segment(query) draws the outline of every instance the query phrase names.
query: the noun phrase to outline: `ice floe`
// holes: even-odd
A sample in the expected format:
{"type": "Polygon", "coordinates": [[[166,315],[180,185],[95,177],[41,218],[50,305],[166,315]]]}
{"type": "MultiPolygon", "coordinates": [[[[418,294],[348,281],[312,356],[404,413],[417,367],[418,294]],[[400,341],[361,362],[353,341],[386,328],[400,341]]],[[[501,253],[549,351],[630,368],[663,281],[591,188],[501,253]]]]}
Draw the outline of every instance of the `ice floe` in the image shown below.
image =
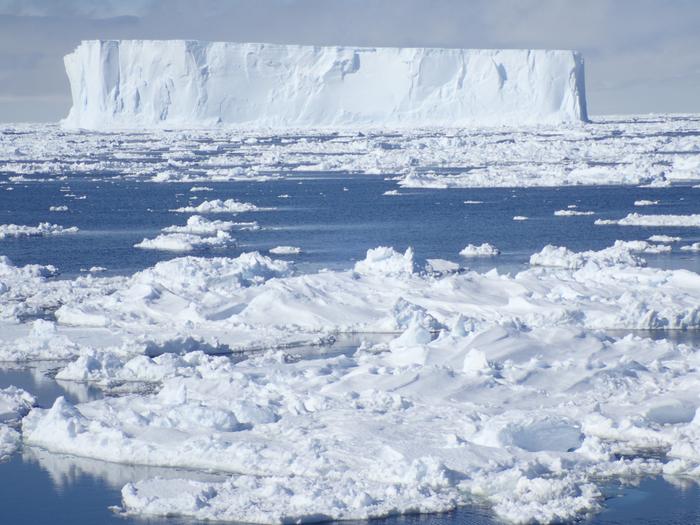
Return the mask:
{"type": "Polygon", "coordinates": [[[276,255],[292,255],[301,253],[301,248],[294,246],[278,246],[270,249],[269,253],[276,255]]]}
{"type": "Polygon", "coordinates": [[[495,256],[500,254],[500,250],[494,246],[488,243],[482,243],[481,245],[477,245],[469,244],[459,252],[459,255],[466,258],[473,257],[486,257],[495,256]]]}
{"type": "Polygon", "coordinates": [[[228,199],[224,200],[218,199],[208,201],[204,201],[196,206],[186,206],[171,210],[172,211],[180,213],[239,213],[252,211],[256,211],[260,208],[250,203],[240,202],[234,199],[228,199]]]}
{"type": "Polygon", "coordinates": [[[674,227],[700,227],[700,214],[682,215],[643,215],[636,213],[631,213],[619,220],[599,219],[595,221],[596,225],[644,226],[647,227],[661,227],[665,226],[674,227]]]}
{"type": "Polygon", "coordinates": [[[63,226],[46,222],[41,222],[36,226],[32,226],[12,224],[4,224],[0,225],[0,240],[11,237],[26,237],[59,235],[79,232],[77,227],[63,227],[63,226]]]}

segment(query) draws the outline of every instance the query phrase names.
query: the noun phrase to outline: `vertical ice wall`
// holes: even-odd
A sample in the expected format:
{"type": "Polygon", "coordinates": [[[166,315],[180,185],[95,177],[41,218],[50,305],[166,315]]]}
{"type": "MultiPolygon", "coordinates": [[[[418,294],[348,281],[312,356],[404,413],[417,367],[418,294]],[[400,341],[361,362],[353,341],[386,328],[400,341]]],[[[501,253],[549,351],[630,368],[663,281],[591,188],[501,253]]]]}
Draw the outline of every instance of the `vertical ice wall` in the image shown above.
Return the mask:
{"type": "Polygon", "coordinates": [[[188,41],[84,41],[64,59],[74,104],[63,124],[67,127],[94,129],[127,128],[233,126],[260,127],[357,126],[459,126],[566,122],[587,120],[582,56],[575,52],[554,50],[479,50],[423,48],[361,48],[188,41]]]}

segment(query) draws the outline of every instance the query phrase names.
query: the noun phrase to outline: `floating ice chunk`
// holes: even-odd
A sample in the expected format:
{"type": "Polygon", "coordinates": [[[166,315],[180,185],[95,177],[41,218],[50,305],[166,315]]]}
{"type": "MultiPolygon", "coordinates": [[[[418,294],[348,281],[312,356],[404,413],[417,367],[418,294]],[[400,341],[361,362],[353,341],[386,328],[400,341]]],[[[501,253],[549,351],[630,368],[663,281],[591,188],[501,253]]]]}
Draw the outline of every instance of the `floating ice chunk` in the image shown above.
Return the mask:
{"type": "Polygon", "coordinates": [[[469,244],[459,252],[459,255],[466,258],[475,257],[485,257],[496,256],[500,254],[500,250],[494,246],[488,243],[483,243],[480,245],[475,245],[469,244]]]}
{"type": "Polygon", "coordinates": [[[269,253],[277,255],[292,255],[301,253],[301,248],[293,246],[277,246],[269,250],[269,253]]]}
{"type": "Polygon", "coordinates": [[[189,191],[192,192],[206,192],[213,191],[213,188],[206,186],[192,186],[189,191]]]}
{"type": "Polygon", "coordinates": [[[664,226],[681,227],[700,227],[700,214],[682,215],[642,215],[635,213],[631,213],[622,219],[618,220],[607,220],[599,219],[595,221],[596,225],[644,226],[651,227],[660,227],[664,226]]]}
{"type": "Polygon", "coordinates": [[[166,233],[178,233],[200,235],[216,235],[218,231],[230,231],[240,224],[232,221],[210,220],[197,214],[189,217],[185,225],[181,226],[171,226],[163,228],[162,231],[166,233]]]}
{"type": "Polygon", "coordinates": [[[529,219],[528,217],[524,216],[517,215],[512,218],[513,221],[525,221],[529,219]]]}
{"type": "Polygon", "coordinates": [[[383,193],[384,196],[398,196],[402,194],[397,190],[388,190],[383,193]]]}
{"type": "Polygon", "coordinates": [[[572,216],[588,216],[596,214],[592,211],[581,211],[574,209],[566,209],[564,210],[558,210],[554,212],[554,216],[563,216],[567,217],[572,216]]]}
{"type": "Polygon", "coordinates": [[[442,259],[426,259],[426,270],[428,273],[439,274],[443,274],[452,273],[456,272],[460,270],[460,265],[454,262],[448,260],[442,259]]]}
{"type": "Polygon", "coordinates": [[[253,204],[236,201],[235,199],[228,199],[226,200],[216,199],[211,201],[205,201],[196,206],[188,206],[170,210],[179,213],[239,213],[259,210],[259,208],[253,204]]]}
{"type": "Polygon", "coordinates": [[[464,204],[470,204],[468,205],[477,204],[483,204],[483,201],[477,200],[466,200],[465,199],[464,204]]]}
{"type": "Polygon", "coordinates": [[[648,238],[649,242],[666,243],[674,243],[680,241],[682,237],[663,235],[653,235],[648,238]]]}
{"type": "Polygon", "coordinates": [[[700,242],[695,242],[694,244],[682,246],[680,249],[683,251],[696,252],[700,252],[700,242]]]}
{"type": "Polygon", "coordinates": [[[69,210],[68,206],[62,205],[58,206],[51,206],[49,207],[49,211],[56,212],[65,212],[69,211],[69,210]]]}
{"type": "Polygon", "coordinates": [[[367,251],[365,259],[356,263],[354,267],[355,272],[362,274],[383,274],[390,275],[411,274],[415,272],[415,267],[413,257],[413,250],[410,246],[403,255],[389,247],[378,247],[367,251]]]}
{"type": "Polygon", "coordinates": [[[619,240],[615,242],[614,248],[615,247],[627,249],[632,252],[655,254],[664,253],[670,253],[672,249],[671,246],[660,244],[655,244],[645,241],[623,241],[619,240]]]}
{"type": "Polygon", "coordinates": [[[647,200],[643,199],[641,200],[637,200],[634,202],[634,206],[639,206],[637,207],[646,206],[651,206],[656,205],[660,202],[657,200],[647,200]]]}
{"type": "Polygon", "coordinates": [[[50,236],[74,233],[78,232],[78,227],[64,227],[59,225],[46,222],[42,222],[35,226],[31,226],[11,224],[4,224],[0,225],[0,240],[10,237],[50,236]]]}
{"type": "Polygon", "coordinates": [[[574,252],[564,247],[549,245],[545,246],[539,253],[533,254],[530,258],[530,265],[535,266],[543,266],[576,269],[591,265],[597,268],[613,266],[643,266],[644,261],[632,255],[628,244],[617,240],[615,246],[599,251],[574,252]]]}
{"type": "Polygon", "coordinates": [[[152,239],[144,239],[140,242],[134,245],[134,247],[143,249],[180,252],[188,252],[199,249],[206,248],[220,248],[228,246],[235,242],[231,235],[224,231],[217,231],[215,235],[200,235],[185,233],[176,233],[162,234],[152,239]]]}

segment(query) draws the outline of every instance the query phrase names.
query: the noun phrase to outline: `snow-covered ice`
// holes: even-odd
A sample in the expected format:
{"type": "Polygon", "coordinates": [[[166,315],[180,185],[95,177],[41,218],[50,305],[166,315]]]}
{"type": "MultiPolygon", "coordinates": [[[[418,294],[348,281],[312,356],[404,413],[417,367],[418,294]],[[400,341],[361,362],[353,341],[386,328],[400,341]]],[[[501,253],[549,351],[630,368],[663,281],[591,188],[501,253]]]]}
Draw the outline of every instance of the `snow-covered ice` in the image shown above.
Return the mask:
{"type": "Polygon", "coordinates": [[[269,252],[275,255],[290,255],[297,254],[301,253],[301,248],[294,246],[278,246],[270,249],[269,252]]]}
{"type": "Polygon", "coordinates": [[[46,236],[59,235],[79,232],[77,227],[64,227],[59,225],[46,222],[42,222],[36,226],[32,226],[12,224],[0,224],[0,240],[11,237],[23,237],[46,236]]]}
{"type": "Polygon", "coordinates": [[[459,255],[466,258],[473,257],[484,257],[495,256],[500,254],[500,250],[494,246],[488,243],[482,243],[481,245],[477,245],[469,244],[459,252],[459,255]]]}
{"type": "Polygon", "coordinates": [[[684,215],[644,215],[636,213],[631,213],[619,220],[609,219],[599,219],[595,221],[596,225],[642,226],[653,227],[692,227],[696,228],[700,227],[700,214],[684,215]]]}
{"type": "Polygon", "coordinates": [[[244,212],[255,211],[259,209],[258,207],[250,203],[240,202],[234,199],[229,199],[223,200],[219,199],[215,199],[210,201],[204,201],[196,206],[190,206],[182,207],[172,210],[172,211],[180,213],[202,213],[206,214],[211,213],[240,213],[244,212]]]}

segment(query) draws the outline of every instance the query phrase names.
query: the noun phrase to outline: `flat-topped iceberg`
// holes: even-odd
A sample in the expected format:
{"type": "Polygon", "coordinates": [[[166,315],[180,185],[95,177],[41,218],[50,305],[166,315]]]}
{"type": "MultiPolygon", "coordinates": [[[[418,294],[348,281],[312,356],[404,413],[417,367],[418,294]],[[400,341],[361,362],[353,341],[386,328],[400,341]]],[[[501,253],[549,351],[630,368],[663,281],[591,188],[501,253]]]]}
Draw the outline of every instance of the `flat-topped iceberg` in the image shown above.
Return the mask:
{"type": "Polygon", "coordinates": [[[218,125],[257,127],[389,126],[464,126],[587,121],[583,60],[577,52],[558,50],[482,50],[426,48],[362,48],[191,41],[94,40],[84,41],[64,59],[74,104],[63,124],[70,128],[102,129],[175,127],[188,128],[218,125]]]}

